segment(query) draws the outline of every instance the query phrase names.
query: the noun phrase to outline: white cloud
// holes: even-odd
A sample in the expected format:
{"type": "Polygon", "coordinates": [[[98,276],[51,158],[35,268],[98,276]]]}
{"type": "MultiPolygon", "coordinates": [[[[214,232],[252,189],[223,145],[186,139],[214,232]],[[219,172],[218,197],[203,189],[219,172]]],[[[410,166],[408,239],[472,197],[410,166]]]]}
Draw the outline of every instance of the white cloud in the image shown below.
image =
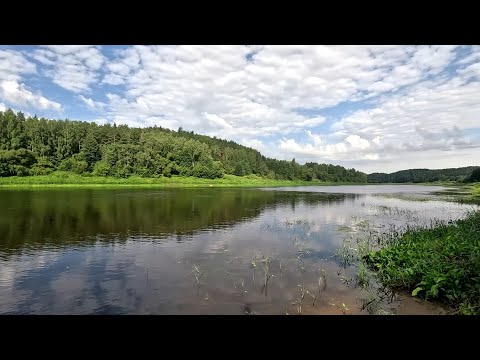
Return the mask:
{"type": "Polygon", "coordinates": [[[313,140],[315,146],[319,147],[321,143],[322,145],[322,140],[320,136],[318,135],[313,134],[310,130],[307,130],[307,133],[309,137],[313,140]]]}
{"type": "Polygon", "coordinates": [[[21,82],[23,76],[28,75],[36,74],[37,70],[36,65],[28,60],[21,52],[13,50],[0,50],[0,100],[4,101],[10,104],[22,106],[31,106],[37,109],[44,110],[61,110],[62,106],[58,103],[50,100],[38,93],[35,93],[26,88],[25,84],[21,82]]]}
{"type": "Polygon", "coordinates": [[[78,95],[78,98],[92,110],[97,110],[101,111],[105,108],[106,104],[102,102],[98,102],[93,100],[93,99],[85,97],[82,95],[78,95]]]}
{"type": "Polygon", "coordinates": [[[22,75],[27,74],[35,74],[37,70],[35,64],[30,62],[19,52],[12,50],[4,50],[0,49],[0,80],[20,80],[22,75]]]}
{"type": "Polygon", "coordinates": [[[125,83],[125,79],[121,76],[116,74],[108,74],[103,78],[102,83],[103,83],[111,85],[120,85],[125,83]]]}
{"type": "Polygon", "coordinates": [[[319,160],[323,159],[349,161],[362,160],[378,160],[394,163],[393,167],[378,161],[377,165],[364,163],[362,168],[377,171],[388,166],[393,170],[416,167],[428,167],[432,166],[419,153],[428,153],[431,159],[445,159],[444,167],[453,167],[477,164],[480,157],[480,141],[474,141],[468,137],[468,129],[480,128],[480,104],[477,97],[480,92],[480,82],[467,82],[467,72],[464,77],[424,81],[398,94],[384,98],[374,108],[367,110],[359,110],[337,122],[332,126],[335,136],[343,138],[341,142],[327,145],[311,144],[298,144],[292,140],[280,142],[280,149],[303,155],[305,159],[319,160]],[[462,161],[449,155],[464,153],[462,161]]]}
{"type": "Polygon", "coordinates": [[[476,78],[477,80],[480,79],[480,63],[476,63],[472,64],[463,69],[458,70],[458,74],[459,73],[465,77],[470,78],[476,78]]]}
{"type": "Polygon", "coordinates": [[[214,114],[210,114],[206,112],[202,113],[202,114],[207,120],[209,124],[213,127],[217,129],[232,129],[233,127],[226,121],[222,118],[214,114]]]}
{"type": "Polygon", "coordinates": [[[472,63],[476,61],[480,61],[480,46],[476,45],[471,47],[471,51],[469,54],[458,61],[456,62],[459,64],[467,64],[472,63]]]}
{"type": "Polygon", "coordinates": [[[127,89],[122,101],[111,101],[107,115],[116,121],[148,125],[145,118],[160,119],[160,125],[172,124],[212,135],[233,137],[238,140],[244,136],[275,135],[301,131],[308,127],[313,127],[324,122],[324,117],[302,115],[295,110],[335,106],[344,101],[364,98],[420,81],[429,74],[439,74],[455,56],[455,47],[449,46],[232,46],[135,46],[117,52],[116,58],[106,65],[107,73],[101,81],[111,85],[124,85],[127,89]],[[136,115],[125,117],[126,108],[135,109],[136,115]]]}
{"type": "Polygon", "coordinates": [[[302,159],[307,160],[325,161],[338,160],[355,160],[370,159],[374,157],[378,157],[378,154],[371,152],[379,150],[378,138],[375,142],[371,142],[357,135],[349,135],[340,142],[329,144],[324,144],[320,137],[308,131],[309,136],[313,141],[313,143],[298,143],[293,139],[284,139],[279,141],[279,148],[285,153],[300,155],[302,159]]]}
{"type": "Polygon", "coordinates": [[[98,72],[106,60],[105,56],[101,52],[98,46],[78,45],[48,45],[36,50],[32,54],[32,58],[43,64],[46,68],[43,73],[56,84],[67,90],[77,93],[90,91],[90,86],[98,81],[99,77],[98,72]]]}
{"type": "Polygon", "coordinates": [[[0,81],[0,98],[12,104],[23,106],[31,106],[37,109],[44,110],[50,110],[60,111],[62,108],[61,104],[50,100],[25,88],[24,84],[20,84],[15,80],[0,81]]]}
{"type": "Polygon", "coordinates": [[[259,151],[263,155],[267,155],[268,149],[264,143],[260,140],[256,139],[243,139],[240,143],[245,146],[252,148],[259,151]]]}

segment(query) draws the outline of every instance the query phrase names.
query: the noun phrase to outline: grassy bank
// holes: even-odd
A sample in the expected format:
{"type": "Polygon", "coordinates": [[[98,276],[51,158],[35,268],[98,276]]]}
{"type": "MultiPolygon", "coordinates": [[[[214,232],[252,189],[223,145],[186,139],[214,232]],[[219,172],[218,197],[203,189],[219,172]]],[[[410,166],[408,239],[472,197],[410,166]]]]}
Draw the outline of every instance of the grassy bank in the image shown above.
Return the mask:
{"type": "Polygon", "coordinates": [[[454,223],[438,223],[435,227],[428,229],[418,229],[408,231],[396,241],[380,250],[368,253],[364,258],[370,268],[376,271],[379,280],[386,286],[408,290],[414,296],[429,299],[435,299],[446,304],[452,308],[454,313],[467,314],[480,314],[480,210],[454,223]]]}
{"type": "Polygon", "coordinates": [[[480,200],[480,183],[474,183],[476,184],[472,184],[467,187],[467,191],[469,191],[473,197],[480,200]]]}
{"type": "Polygon", "coordinates": [[[9,177],[0,178],[0,188],[18,188],[41,187],[263,187],[311,185],[339,185],[343,183],[319,182],[321,181],[275,180],[251,175],[242,177],[231,175],[226,175],[222,178],[216,179],[207,179],[192,177],[183,177],[179,176],[152,178],[133,177],[123,178],[91,176],[83,176],[67,172],[57,172],[47,175],[41,176],[9,177]]]}
{"type": "Polygon", "coordinates": [[[467,203],[480,204],[480,183],[461,184],[457,183],[458,184],[454,184],[452,188],[447,190],[443,192],[437,193],[440,195],[446,195],[451,197],[451,199],[446,199],[458,202],[467,203]]]}

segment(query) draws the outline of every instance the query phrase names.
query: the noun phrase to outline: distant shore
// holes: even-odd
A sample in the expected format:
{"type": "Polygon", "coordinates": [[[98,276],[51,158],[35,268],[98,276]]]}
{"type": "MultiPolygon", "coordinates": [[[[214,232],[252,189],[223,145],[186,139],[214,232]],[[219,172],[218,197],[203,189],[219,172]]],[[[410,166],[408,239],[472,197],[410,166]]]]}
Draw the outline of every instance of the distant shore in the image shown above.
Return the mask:
{"type": "Polygon", "coordinates": [[[361,183],[329,182],[324,182],[317,180],[311,181],[289,180],[279,180],[264,178],[253,175],[245,176],[225,175],[224,177],[216,179],[207,179],[192,177],[185,177],[179,176],[152,178],[133,177],[123,178],[92,176],[84,176],[66,172],[57,172],[50,175],[17,177],[6,177],[0,178],[0,189],[5,188],[70,187],[88,188],[105,187],[211,187],[267,187],[290,186],[315,186],[338,185],[365,185],[361,183]]]}

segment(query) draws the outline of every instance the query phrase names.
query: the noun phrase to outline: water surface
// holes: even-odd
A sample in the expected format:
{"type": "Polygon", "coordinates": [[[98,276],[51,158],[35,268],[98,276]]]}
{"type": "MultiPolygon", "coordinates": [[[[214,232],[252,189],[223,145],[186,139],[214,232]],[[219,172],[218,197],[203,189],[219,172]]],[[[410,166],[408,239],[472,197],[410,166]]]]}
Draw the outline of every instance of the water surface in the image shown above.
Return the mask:
{"type": "MultiPolygon", "coordinates": [[[[435,186],[401,185],[369,185],[361,186],[296,187],[263,189],[177,189],[147,190],[143,189],[19,190],[0,190],[0,314],[292,314],[300,311],[304,314],[346,314],[366,313],[359,302],[360,290],[353,282],[345,284],[340,277],[354,274],[342,268],[333,253],[347,237],[356,232],[356,226],[366,222],[373,228],[381,230],[408,223],[427,224],[433,218],[453,221],[475,206],[441,201],[431,193],[443,189],[435,186]],[[318,283],[322,273],[326,274],[327,288],[320,293],[318,283]],[[422,197],[422,202],[401,196],[406,194],[422,197]],[[270,276],[265,288],[265,273],[270,276]],[[314,305],[313,299],[306,290],[316,297],[314,305]]],[[[438,306],[400,296],[390,305],[392,312],[430,314],[440,312],[438,306]]]]}

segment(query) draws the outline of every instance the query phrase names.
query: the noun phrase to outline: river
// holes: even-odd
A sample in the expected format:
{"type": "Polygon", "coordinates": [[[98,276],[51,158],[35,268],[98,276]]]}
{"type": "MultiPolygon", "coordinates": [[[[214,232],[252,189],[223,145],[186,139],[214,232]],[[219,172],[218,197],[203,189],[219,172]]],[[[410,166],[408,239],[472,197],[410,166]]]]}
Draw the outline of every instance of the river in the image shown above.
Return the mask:
{"type": "MultiPolygon", "coordinates": [[[[403,185],[322,186],[257,189],[212,188],[204,189],[52,189],[0,190],[0,314],[314,314],[368,314],[362,307],[362,291],[355,281],[355,267],[342,267],[334,252],[348,239],[362,232],[380,232],[407,225],[429,225],[432,219],[455,220],[477,206],[444,201],[433,193],[444,189],[436,186],[403,185]]],[[[442,312],[441,307],[399,294],[385,306],[388,311],[397,314],[437,314],[442,312]]]]}

